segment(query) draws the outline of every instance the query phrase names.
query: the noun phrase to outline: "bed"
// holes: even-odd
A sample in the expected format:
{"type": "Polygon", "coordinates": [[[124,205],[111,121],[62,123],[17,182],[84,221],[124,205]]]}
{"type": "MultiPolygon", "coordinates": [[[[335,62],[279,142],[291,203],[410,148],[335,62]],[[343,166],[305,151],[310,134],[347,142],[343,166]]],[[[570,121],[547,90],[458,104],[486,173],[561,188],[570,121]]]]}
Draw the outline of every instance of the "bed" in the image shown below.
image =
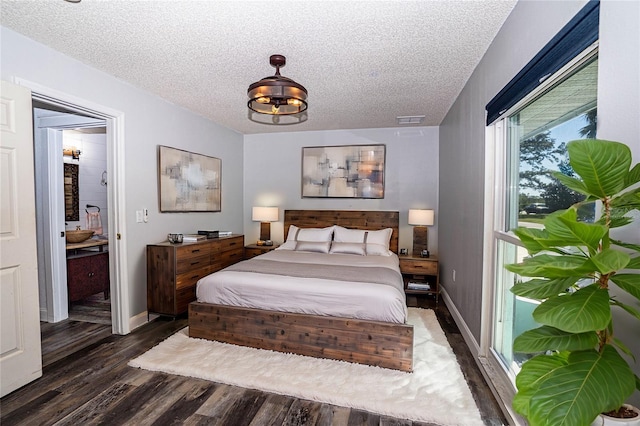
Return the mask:
{"type": "Polygon", "coordinates": [[[341,236],[363,232],[349,230],[368,230],[367,255],[385,229],[391,229],[388,239],[389,256],[352,255],[353,247],[346,243],[328,245],[337,253],[317,255],[316,251],[325,251],[323,244],[309,243],[305,250],[287,250],[288,241],[278,249],[213,274],[198,282],[198,300],[189,305],[189,336],[259,348],[359,363],[406,371],[412,371],[413,345],[413,326],[406,324],[406,304],[396,255],[398,246],[398,212],[369,211],[287,210],[285,214],[285,240],[291,239],[287,232],[295,230],[298,249],[304,244],[297,234],[305,235],[337,225],[341,236]],[[293,290],[299,292],[291,296],[293,290]]]}

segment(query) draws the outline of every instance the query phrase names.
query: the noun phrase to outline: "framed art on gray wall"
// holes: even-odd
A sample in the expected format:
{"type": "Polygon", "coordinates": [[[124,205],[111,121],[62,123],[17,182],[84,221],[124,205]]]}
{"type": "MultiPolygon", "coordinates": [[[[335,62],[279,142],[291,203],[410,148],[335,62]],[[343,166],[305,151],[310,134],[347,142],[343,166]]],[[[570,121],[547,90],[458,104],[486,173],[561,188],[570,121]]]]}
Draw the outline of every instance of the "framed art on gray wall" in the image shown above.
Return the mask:
{"type": "Polygon", "coordinates": [[[384,198],[385,145],[346,145],[344,146],[309,147],[302,148],[302,198],[366,198],[377,199],[384,198]]]}
{"type": "Polygon", "coordinates": [[[216,212],[221,211],[221,162],[219,158],[207,156],[165,146],[159,146],[159,188],[160,212],[216,212]]]}

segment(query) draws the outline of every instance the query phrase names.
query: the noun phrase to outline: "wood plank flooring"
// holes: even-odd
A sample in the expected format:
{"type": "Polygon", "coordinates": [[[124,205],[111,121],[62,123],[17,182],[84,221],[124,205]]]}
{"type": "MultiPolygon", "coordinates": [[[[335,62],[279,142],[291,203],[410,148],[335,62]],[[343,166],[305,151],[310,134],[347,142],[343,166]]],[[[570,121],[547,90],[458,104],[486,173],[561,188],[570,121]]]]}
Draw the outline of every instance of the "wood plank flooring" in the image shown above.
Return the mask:
{"type": "MultiPolygon", "coordinates": [[[[126,336],[110,335],[110,326],[72,321],[42,326],[43,353],[47,353],[43,377],[5,397],[0,400],[0,424],[5,425],[210,425],[238,426],[283,425],[289,426],[316,425],[385,425],[426,426],[431,424],[398,419],[357,410],[196,379],[153,372],[128,367],[127,362],[155,345],[186,325],[186,319],[171,320],[157,319],[126,336]]],[[[445,305],[421,300],[420,304],[434,309],[461,366],[485,423],[489,425],[507,424],[498,406],[475,363],[445,305]]]]}

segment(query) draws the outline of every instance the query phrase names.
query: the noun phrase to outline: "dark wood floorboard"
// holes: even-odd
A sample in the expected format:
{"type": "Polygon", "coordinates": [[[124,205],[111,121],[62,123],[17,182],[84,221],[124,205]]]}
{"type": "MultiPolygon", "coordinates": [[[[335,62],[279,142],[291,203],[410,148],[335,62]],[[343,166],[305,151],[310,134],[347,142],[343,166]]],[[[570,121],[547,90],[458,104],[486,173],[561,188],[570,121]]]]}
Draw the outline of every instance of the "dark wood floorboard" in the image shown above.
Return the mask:
{"type": "MultiPolygon", "coordinates": [[[[147,371],[128,367],[126,362],[146,351],[186,325],[186,319],[171,320],[159,318],[126,336],[111,335],[111,326],[74,321],[42,325],[43,358],[44,362],[43,377],[1,399],[0,404],[0,422],[3,426],[18,425],[179,425],[261,426],[265,425],[310,426],[356,426],[373,425],[396,426],[438,426],[379,415],[363,411],[253,390],[197,379],[147,371]]],[[[486,425],[507,424],[503,416],[457,327],[444,303],[435,304],[431,299],[411,299],[409,303],[434,310],[460,365],[486,425]]]]}

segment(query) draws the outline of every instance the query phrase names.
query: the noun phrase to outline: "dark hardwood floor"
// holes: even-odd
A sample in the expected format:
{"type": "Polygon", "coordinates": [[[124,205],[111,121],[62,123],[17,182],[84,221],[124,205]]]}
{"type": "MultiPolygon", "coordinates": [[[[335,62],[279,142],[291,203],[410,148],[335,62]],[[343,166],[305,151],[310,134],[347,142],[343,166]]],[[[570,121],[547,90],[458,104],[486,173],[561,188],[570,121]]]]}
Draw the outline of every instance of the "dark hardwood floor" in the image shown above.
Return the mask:
{"type": "MultiPolygon", "coordinates": [[[[0,400],[0,422],[3,426],[14,425],[183,425],[339,425],[425,425],[429,424],[388,417],[362,411],[252,390],[197,379],[152,372],[128,367],[127,362],[163,340],[186,325],[186,319],[170,320],[158,319],[125,336],[111,335],[110,326],[73,321],[42,325],[44,372],[41,378],[5,397],[0,400]]],[[[417,302],[421,307],[433,308],[457,357],[485,423],[489,425],[503,425],[506,421],[444,304],[422,299],[417,302]]]]}

